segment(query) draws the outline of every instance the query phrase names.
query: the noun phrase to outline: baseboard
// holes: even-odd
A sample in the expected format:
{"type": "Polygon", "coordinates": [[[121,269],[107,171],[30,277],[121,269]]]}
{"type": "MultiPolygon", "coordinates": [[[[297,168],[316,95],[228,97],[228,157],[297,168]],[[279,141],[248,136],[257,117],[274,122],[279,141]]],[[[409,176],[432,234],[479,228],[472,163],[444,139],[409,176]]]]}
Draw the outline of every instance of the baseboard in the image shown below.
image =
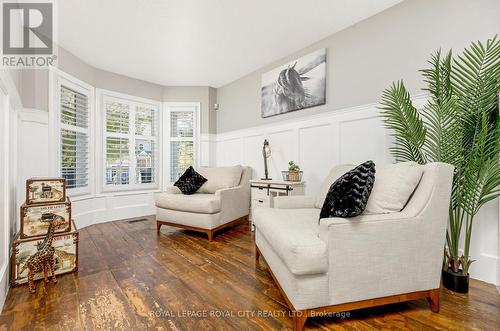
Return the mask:
{"type": "Polygon", "coordinates": [[[500,261],[499,257],[494,255],[486,254],[480,254],[477,258],[477,260],[472,263],[469,272],[471,278],[479,280],[499,286],[499,275],[497,275],[499,268],[498,268],[500,261]]]}
{"type": "Polygon", "coordinates": [[[147,205],[135,205],[137,206],[123,207],[116,208],[112,210],[100,209],[87,212],[72,216],[78,229],[80,229],[91,225],[109,222],[119,220],[140,217],[156,214],[155,206],[147,205]]]}

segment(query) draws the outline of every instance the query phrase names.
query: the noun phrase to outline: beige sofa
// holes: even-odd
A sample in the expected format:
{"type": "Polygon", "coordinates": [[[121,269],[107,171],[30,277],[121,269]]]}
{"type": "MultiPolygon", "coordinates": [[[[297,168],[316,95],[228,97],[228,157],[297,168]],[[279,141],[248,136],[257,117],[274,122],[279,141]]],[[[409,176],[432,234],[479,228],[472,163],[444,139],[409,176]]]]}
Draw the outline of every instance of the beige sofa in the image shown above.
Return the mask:
{"type": "Polygon", "coordinates": [[[201,168],[197,171],[209,180],[194,195],[185,195],[175,186],[169,187],[165,192],[157,193],[155,197],[157,228],[159,233],[162,225],[166,225],[201,232],[206,233],[210,242],[215,232],[243,220],[247,220],[250,206],[250,181],[252,173],[251,167],[234,166],[230,167],[201,168]]]}
{"type": "MultiPolygon", "coordinates": [[[[296,330],[301,330],[307,318],[326,312],[337,312],[422,298],[428,298],[432,311],[437,312],[439,308],[439,293],[441,269],[453,173],[453,167],[440,162],[424,165],[421,179],[407,204],[401,211],[388,214],[363,215],[352,218],[333,218],[323,219],[318,223],[321,205],[326,193],[324,188],[318,197],[297,196],[275,198],[275,208],[256,208],[253,213],[257,254],[263,257],[289,306],[292,311],[296,330]]],[[[351,167],[339,166],[332,170],[323,187],[328,187],[337,178],[351,167]]]]}

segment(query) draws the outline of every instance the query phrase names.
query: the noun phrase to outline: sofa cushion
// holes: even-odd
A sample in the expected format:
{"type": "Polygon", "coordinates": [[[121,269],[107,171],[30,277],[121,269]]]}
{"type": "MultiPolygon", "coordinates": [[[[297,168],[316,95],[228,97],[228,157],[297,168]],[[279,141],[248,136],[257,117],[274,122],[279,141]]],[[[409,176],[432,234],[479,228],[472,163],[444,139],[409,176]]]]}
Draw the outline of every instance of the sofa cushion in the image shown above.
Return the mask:
{"type": "Polygon", "coordinates": [[[207,180],[203,176],[196,172],[191,165],[180,177],[174,184],[174,186],[178,187],[183,194],[190,195],[194,194],[207,180]]]}
{"type": "Polygon", "coordinates": [[[315,204],[315,208],[322,208],[324,202],[327,194],[332,184],[341,176],[348,171],[354,168],[354,165],[339,165],[332,168],[330,172],[326,178],[322,183],[318,194],[316,200],[315,204]]]}
{"type": "Polygon", "coordinates": [[[242,171],[242,166],[236,165],[237,166],[219,167],[201,167],[198,171],[203,177],[207,178],[207,182],[199,189],[199,192],[204,193],[209,193],[214,194],[217,190],[235,187],[239,185],[241,179],[242,171]]]}
{"type": "Polygon", "coordinates": [[[367,161],[344,174],[332,184],[327,194],[320,214],[320,218],[340,217],[354,217],[360,215],[364,210],[369,197],[372,190],[375,179],[375,165],[373,161],[367,161]]]}
{"type": "Polygon", "coordinates": [[[328,268],[327,248],[325,243],[318,236],[318,225],[319,209],[314,208],[306,209],[285,209],[263,208],[255,208],[252,215],[253,222],[258,230],[265,238],[279,257],[281,258],[291,273],[298,275],[309,275],[327,272],[328,268]]]}
{"type": "Polygon", "coordinates": [[[404,207],[417,186],[423,174],[423,167],[415,162],[403,162],[380,167],[378,168],[373,189],[365,209],[365,214],[379,214],[397,212],[401,211],[404,207]]]}
{"type": "Polygon", "coordinates": [[[220,212],[221,208],[221,202],[219,197],[213,194],[208,194],[196,193],[192,195],[172,194],[164,193],[160,193],[155,196],[155,205],[160,208],[187,212],[211,214],[220,212]]]}

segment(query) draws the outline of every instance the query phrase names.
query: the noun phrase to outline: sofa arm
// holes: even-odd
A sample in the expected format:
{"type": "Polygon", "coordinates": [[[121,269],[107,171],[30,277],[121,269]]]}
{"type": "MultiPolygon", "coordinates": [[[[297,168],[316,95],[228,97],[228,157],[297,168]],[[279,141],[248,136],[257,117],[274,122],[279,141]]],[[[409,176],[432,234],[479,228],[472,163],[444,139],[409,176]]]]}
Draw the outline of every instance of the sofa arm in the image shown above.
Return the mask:
{"type": "Polygon", "coordinates": [[[350,218],[339,218],[321,219],[320,224],[320,238],[327,244],[329,255],[329,272],[330,296],[335,300],[334,304],[346,302],[358,301],[395,294],[412,292],[439,288],[447,219],[445,215],[408,215],[403,212],[379,215],[366,215],[350,218]]]}
{"type": "Polygon", "coordinates": [[[249,214],[250,206],[250,195],[249,188],[244,186],[239,186],[231,188],[216,190],[215,195],[220,198],[221,204],[221,218],[224,222],[231,221],[249,214]]]}
{"type": "Polygon", "coordinates": [[[172,194],[182,194],[182,193],[178,187],[171,185],[173,186],[169,186],[162,192],[157,193],[159,194],[163,193],[172,194]]]}
{"type": "Polygon", "coordinates": [[[315,208],[315,204],[316,198],[308,196],[280,196],[282,197],[277,197],[273,199],[274,208],[283,209],[292,209],[311,208],[315,208]]]}

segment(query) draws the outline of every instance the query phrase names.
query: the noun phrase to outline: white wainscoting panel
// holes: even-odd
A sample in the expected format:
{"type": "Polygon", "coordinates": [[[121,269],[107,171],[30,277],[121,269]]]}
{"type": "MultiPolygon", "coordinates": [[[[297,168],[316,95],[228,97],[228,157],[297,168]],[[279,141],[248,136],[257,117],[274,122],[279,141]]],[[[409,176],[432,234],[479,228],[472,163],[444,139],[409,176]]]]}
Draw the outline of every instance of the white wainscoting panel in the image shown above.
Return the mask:
{"type": "MultiPolygon", "coordinates": [[[[49,157],[49,121],[48,112],[34,109],[24,109],[19,113],[18,136],[18,186],[17,199],[19,207],[25,200],[25,185],[26,179],[33,177],[43,177],[50,176],[49,157]]],[[[20,228],[16,227],[16,230],[20,228]]]]}
{"type": "Polygon", "coordinates": [[[242,164],[252,167],[253,171],[252,175],[254,179],[263,178],[264,174],[262,152],[264,136],[259,134],[258,135],[243,137],[243,157],[242,164]]]}
{"type": "Polygon", "coordinates": [[[318,192],[322,182],[330,170],[332,165],[336,163],[336,146],[333,137],[333,126],[330,124],[320,124],[320,125],[304,127],[298,130],[299,152],[298,163],[302,169],[309,169],[304,173],[303,178],[307,183],[306,192],[318,192]]]}

